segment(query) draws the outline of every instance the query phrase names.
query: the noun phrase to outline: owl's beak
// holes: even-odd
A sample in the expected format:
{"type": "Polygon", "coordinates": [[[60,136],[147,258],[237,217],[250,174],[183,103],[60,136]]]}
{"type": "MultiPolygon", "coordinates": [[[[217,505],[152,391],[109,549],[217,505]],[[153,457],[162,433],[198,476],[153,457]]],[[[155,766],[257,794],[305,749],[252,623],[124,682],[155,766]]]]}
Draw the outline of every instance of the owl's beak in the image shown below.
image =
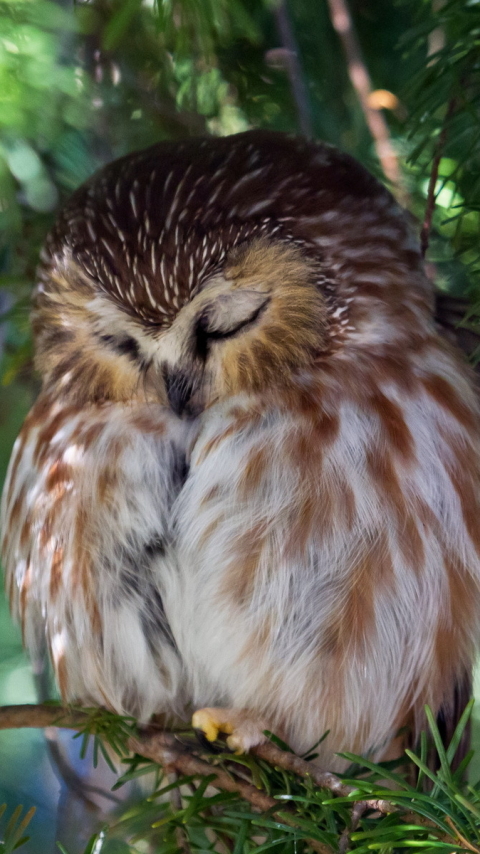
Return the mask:
{"type": "Polygon", "coordinates": [[[184,415],[188,417],[193,417],[199,413],[192,404],[192,398],[197,389],[196,385],[188,375],[183,371],[164,364],[162,368],[162,372],[169,404],[174,413],[180,417],[184,415]]]}

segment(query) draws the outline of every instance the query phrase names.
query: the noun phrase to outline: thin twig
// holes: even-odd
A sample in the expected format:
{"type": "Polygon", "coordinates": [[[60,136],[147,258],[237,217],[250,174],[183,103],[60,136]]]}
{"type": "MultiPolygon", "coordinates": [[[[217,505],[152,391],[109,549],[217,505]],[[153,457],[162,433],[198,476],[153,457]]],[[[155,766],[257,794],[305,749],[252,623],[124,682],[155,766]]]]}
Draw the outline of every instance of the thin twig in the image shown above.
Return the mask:
{"type": "MultiPolygon", "coordinates": [[[[356,791],[354,787],[344,784],[339,777],[331,772],[320,770],[310,763],[295,754],[283,751],[271,743],[267,743],[253,748],[251,752],[259,758],[263,759],[272,765],[276,765],[284,770],[290,771],[300,776],[310,778],[317,786],[328,789],[339,796],[345,797],[356,791]]],[[[364,804],[364,809],[372,809],[387,814],[398,811],[395,805],[385,800],[379,799],[367,799],[359,803],[364,804]]]]}
{"type": "Polygon", "coordinates": [[[391,182],[401,201],[405,201],[405,192],[402,187],[401,176],[398,159],[391,142],[388,126],[380,110],[371,106],[370,96],[373,90],[369,74],[363,58],[360,46],[351,15],[345,0],[327,0],[330,11],[332,25],[337,33],[342,44],[347,64],[347,70],[352,85],[357,94],[365,119],[373,139],[377,155],[386,178],[391,182]]]}
{"type": "Polygon", "coordinates": [[[455,110],[456,102],[453,97],[449,103],[441,131],[439,135],[435,149],[435,154],[433,158],[428,187],[426,208],[420,236],[422,256],[425,258],[426,252],[428,248],[431,228],[436,199],[436,187],[438,176],[439,167],[447,137],[449,122],[455,110]]]}
{"type": "MultiPolygon", "coordinates": [[[[317,786],[328,789],[338,796],[347,797],[358,790],[354,787],[344,784],[338,776],[330,772],[319,769],[310,763],[295,754],[281,750],[271,743],[268,743],[252,748],[251,753],[272,765],[280,767],[284,770],[292,772],[300,776],[310,778],[317,786]]],[[[445,834],[441,834],[437,825],[433,822],[411,811],[406,811],[402,808],[387,800],[367,797],[361,800],[353,801],[355,812],[360,818],[368,809],[386,815],[398,812],[400,820],[408,824],[416,824],[436,831],[442,841],[452,844],[453,840],[445,834]]]]}
{"type": "Polygon", "coordinates": [[[156,733],[150,734],[143,734],[138,738],[128,740],[130,749],[144,757],[158,763],[168,770],[175,771],[187,776],[204,776],[214,775],[216,779],[212,781],[212,784],[226,791],[238,794],[261,811],[267,811],[273,808],[278,808],[278,802],[257,789],[252,785],[235,779],[224,770],[212,766],[189,753],[184,749],[174,735],[164,732],[156,733]]]}
{"type": "Polygon", "coordinates": [[[479,854],[479,848],[475,846],[466,839],[461,833],[455,825],[451,818],[448,815],[445,820],[446,822],[451,828],[457,838],[464,847],[471,851],[475,854],[479,854]]]}
{"type": "MultiPolygon", "coordinates": [[[[174,833],[178,848],[184,854],[191,854],[189,842],[185,827],[178,825],[175,829],[174,833]]],[[[170,803],[174,812],[179,812],[183,809],[182,794],[179,786],[174,785],[170,792],[170,803]]],[[[176,784],[180,775],[176,770],[167,774],[167,777],[169,784],[176,784]]]]}
{"type": "Polygon", "coordinates": [[[350,847],[350,836],[358,827],[360,821],[365,811],[365,803],[361,801],[355,803],[351,813],[350,827],[346,826],[341,835],[339,841],[339,850],[340,854],[346,854],[350,847]]]}
{"type": "Polygon", "coordinates": [[[12,705],[0,707],[0,730],[14,728],[44,728],[50,726],[57,726],[74,730],[81,729],[89,720],[88,713],[80,711],[71,711],[70,709],[55,705],[43,704],[25,704],[23,705],[12,705]]]}

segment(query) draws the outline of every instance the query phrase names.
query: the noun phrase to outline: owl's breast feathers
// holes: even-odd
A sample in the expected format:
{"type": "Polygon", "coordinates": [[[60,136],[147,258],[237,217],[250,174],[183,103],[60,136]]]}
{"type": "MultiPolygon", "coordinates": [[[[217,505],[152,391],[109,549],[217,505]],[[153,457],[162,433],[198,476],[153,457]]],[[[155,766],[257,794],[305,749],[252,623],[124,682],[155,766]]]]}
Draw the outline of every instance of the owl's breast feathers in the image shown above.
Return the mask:
{"type": "Polygon", "coordinates": [[[110,165],[78,191],[64,209],[46,247],[35,309],[35,333],[45,388],[16,442],[3,499],[3,551],[9,596],[33,654],[47,642],[64,699],[99,703],[146,720],[153,712],[226,704],[262,715],[302,753],[329,728],[323,759],[331,764],[334,751],[349,750],[386,757],[400,726],[419,732],[425,702],[453,724],[456,685],[467,682],[480,629],[480,471],[478,405],[469,372],[434,330],[430,290],[405,218],[389,194],[359,164],[327,147],[261,131],[225,139],[164,143],[110,165]],[[193,401],[189,420],[173,414],[172,376],[184,377],[174,392],[193,401]]]}

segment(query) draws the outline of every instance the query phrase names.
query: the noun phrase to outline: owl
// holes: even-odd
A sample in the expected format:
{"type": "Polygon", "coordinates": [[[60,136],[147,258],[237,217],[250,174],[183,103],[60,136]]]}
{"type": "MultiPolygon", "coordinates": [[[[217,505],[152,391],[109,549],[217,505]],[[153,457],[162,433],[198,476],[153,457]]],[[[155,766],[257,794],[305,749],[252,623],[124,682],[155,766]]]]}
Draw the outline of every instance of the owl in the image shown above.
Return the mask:
{"type": "Polygon", "coordinates": [[[9,601],[34,659],[48,649],[63,701],[97,705],[146,721],[155,713],[188,717],[211,741],[222,731],[233,749],[248,750],[273,730],[302,755],[328,730],[316,761],[335,770],[344,767],[336,753],[347,750],[379,760],[397,757],[407,737],[414,742],[424,724],[424,706],[429,703],[448,735],[469,692],[472,662],[480,630],[480,439],[478,404],[470,372],[435,326],[432,293],[409,222],[388,191],[355,160],[329,146],[264,130],[234,136],[161,143],[108,165],[77,190],[61,212],[43,250],[34,299],[33,331],[42,390],[15,443],[3,497],[3,557],[9,601]]]}

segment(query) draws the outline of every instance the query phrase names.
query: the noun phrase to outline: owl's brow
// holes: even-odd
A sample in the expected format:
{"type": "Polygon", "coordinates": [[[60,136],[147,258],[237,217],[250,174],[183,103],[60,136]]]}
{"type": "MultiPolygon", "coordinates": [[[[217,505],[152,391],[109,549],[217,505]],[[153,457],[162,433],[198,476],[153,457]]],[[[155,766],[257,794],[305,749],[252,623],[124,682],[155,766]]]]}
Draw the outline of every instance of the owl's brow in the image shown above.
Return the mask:
{"type": "Polygon", "coordinates": [[[140,351],[138,343],[133,337],[125,333],[126,334],[117,335],[103,334],[99,336],[100,340],[115,351],[121,354],[129,356],[133,361],[138,361],[140,358],[140,351]]]}

